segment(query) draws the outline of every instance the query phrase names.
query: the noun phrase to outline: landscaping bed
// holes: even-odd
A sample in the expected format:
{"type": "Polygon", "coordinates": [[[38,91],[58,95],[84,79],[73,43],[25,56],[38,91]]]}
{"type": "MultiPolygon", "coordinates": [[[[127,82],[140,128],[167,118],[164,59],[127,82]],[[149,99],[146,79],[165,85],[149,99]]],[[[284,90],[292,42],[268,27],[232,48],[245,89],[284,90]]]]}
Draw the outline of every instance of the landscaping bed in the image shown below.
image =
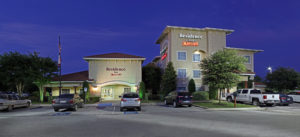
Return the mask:
{"type": "MultiPolygon", "coordinates": [[[[229,102],[225,101],[221,101],[220,105],[218,100],[210,100],[212,101],[202,102],[194,102],[193,105],[206,108],[234,108],[234,103],[229,102]]],[[[241,104],[237,103],[236,106],[236,108],[245,108],[258,107],[256,106],[244,104],[241,104]]]]}

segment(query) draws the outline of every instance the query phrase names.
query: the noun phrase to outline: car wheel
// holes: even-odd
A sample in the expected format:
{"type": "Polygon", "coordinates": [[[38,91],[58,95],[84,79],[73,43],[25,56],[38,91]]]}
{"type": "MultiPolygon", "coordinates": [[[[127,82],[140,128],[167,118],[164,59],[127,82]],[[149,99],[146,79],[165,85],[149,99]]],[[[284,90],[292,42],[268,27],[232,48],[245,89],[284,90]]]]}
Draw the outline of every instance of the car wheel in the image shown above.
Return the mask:
{"type": "Polygon", "coordinates": [[[252,101],[252,104],[256,106],[259,106],[260,102],[259,104],[259,101],[256,99],[252,101]]]}
{"type": "Polygon", "coordinates": [[[232,98],[230,97],[228,97],[227,100],[228,102],[232,102],[232,98]]]}
{"type": "Polygon", "coordinates": [[[123,111],[123,107],[120,107],[120,111],[123,111]]]}
{"type": "Polygon", "coordinates": [[[9,112],[13,110],[13,106],[11,105],[9,105],[7,109],[8,113],[9,112]]]}
{"type": "Polygon", "coordinates": [[[78,107],[77,103],[75,106],[74,104],[73,111],[77,111],[78,107]]]}
{"type": "Polygon", "coordinates": [[[29,108],[30,108],[31,104],[32,103],[28,102],[26,107],[29,108]]]}
{"type": "Polygon", "coordinates": [[[272,107],[274,104],[266,104],[266,106],[272,107]]]}
{"type": "Polygon", "coordinates": [[[138,107],[137,110],[140,111],[141,111],[141,107],[138,107]]]}
{"type": "Polygon", "coordinates": [[[177,103],[175,102],[177,101],[173,101],[173,106],[174,108],[178,107],[177,103]]]}
{"type": "Polygon", "coordinates": [[[59,111],[59,109],[55,109],[54,107],[54,111],[57,112],[59,111]]]}
{"type": "Polygon", "coordinates": [[[164,100],[164,104],[167,105],[168,105],[167,100],[164,100]]]}
{"type": "Polygon", "coordinates": [[[193,105],[188,105],[188,107],[191,107],[193,105]]]}

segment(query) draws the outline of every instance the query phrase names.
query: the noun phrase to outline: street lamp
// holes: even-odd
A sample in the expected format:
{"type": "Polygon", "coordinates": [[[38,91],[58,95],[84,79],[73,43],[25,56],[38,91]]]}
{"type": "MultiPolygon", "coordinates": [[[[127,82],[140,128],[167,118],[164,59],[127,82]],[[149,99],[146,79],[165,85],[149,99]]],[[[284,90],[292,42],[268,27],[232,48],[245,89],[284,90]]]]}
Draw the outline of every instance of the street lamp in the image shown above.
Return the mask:
{"type": "Polygon", "coordinates": [[[269,70],[270,73],[272,73],[272,66],[271,68],[270,66],[266,69],[269,70]]]}

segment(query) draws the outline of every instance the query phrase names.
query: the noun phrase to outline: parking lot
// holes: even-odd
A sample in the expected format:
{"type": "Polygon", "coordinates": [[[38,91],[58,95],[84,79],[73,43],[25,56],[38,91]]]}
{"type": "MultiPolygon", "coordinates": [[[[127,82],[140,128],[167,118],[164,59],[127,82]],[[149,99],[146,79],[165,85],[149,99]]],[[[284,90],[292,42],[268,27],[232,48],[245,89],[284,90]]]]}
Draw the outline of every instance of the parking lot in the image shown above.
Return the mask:
{"type": "Polygon", "coordinates": [[[0,121],[1,125],[0,132],[0,136],[35,136],[39,137],[43,136],[47,137],[60,136],[62,135],[67,136],[125,136],[131,137],[136,136],[221,136],[272,136],[298,136],[300,133],[300,129],[298,126],[300,122],[300,104],[293,104],[290,106],[282,106],[268,107],[263,111],[256,111],[252,110],[246,111],[214,111],[196,107],[182,107],[176,108],[159,104],[157,105],[143,105],[141,111],[135,111],[133,110],[122,112],[119,109],[118,103],[103,103],[100,105],[89,105],[76,111],[61,110],[60,112],[55,112],[51,106],[44,106],[40,107],[35,105],[30,108],[24,108],[16,109],[11,112],[0,112],[0,121]]]}

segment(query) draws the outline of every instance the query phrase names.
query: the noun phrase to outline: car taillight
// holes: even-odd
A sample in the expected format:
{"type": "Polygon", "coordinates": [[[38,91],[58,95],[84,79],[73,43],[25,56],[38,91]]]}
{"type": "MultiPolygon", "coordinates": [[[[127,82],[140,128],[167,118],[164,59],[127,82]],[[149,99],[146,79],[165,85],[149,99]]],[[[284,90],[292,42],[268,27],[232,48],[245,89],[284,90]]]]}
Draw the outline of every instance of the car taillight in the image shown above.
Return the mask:
{"type": "Polygon", "coordinates": [[[122,98],[121,100],[122,102],[126,102],[127,100],[122,98]]]}
{"type": "Polygon", "coordinates": [[[267,99],[267,95],[265,95],[264,94],[263,99],[267,99]]]}
{"type": "Polygon", "coordinates": [[[72,100],[70,100],[69,103],[73,104],[75,102],[72,100]]]}
{"type": "Polygon", "coordinates": [[[52,100],[52,104],[55,104],[55,100],[52,100]]]}
{"type": "Polygon", "coordinates": [[[178,96],[180,98],[185,96],[178,96]]]}
{"type": "Polygon", "coordinates": [[[137,99],[134,101],[141,101],[141,99],[137,99]]]}

